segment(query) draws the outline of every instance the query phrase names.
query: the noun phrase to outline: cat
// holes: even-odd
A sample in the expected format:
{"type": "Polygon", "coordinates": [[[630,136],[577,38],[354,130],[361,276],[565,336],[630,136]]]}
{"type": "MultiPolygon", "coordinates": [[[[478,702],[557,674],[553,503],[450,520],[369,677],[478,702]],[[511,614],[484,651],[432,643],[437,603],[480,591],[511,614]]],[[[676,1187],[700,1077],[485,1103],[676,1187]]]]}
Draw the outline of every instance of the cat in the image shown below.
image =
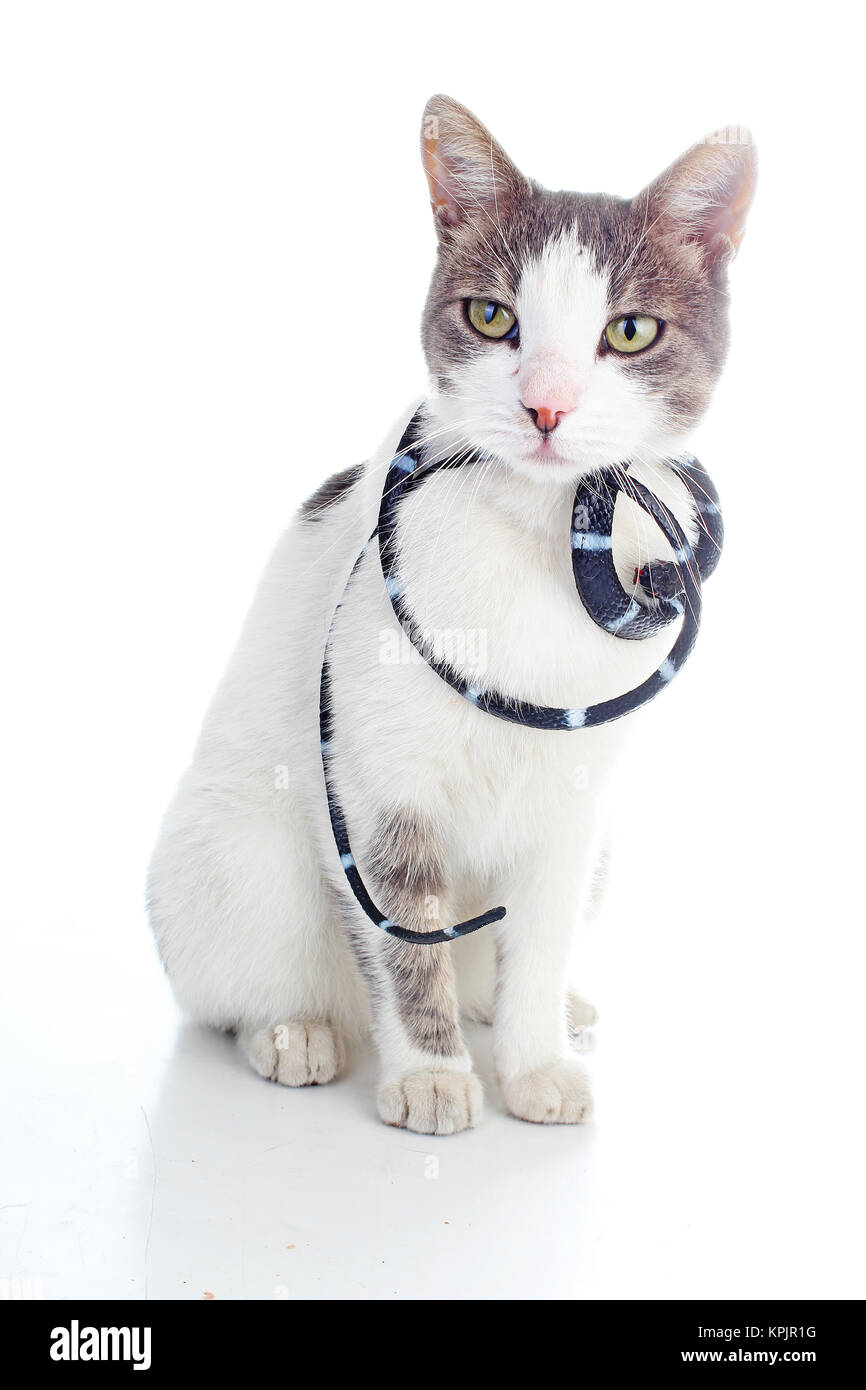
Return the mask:
{"type": "MultiPolygon", "coordinates": [[[[341,1075],[349,1042],[370,1030],[381,1061],[376,1108],[384,1122],[428,1134],[454,1134],[479,1120],[483,1093],[461,1030],[461,1017],[492,1021],[496,1071],[507,1111],[527,1121],[572,1124],[587,1119],[593,1102],[585,1069],[570,1043],[569,1028],[591,1026],[595,1011],[568,986],[572,936],[596,866],[607,777],[634,718],[567,734],[520,727],[473,708],[412,653],[391,610],[375,545],[364,554],[334,621],[330,647],[331,769],[364,878],[391,920],[422,932],[505,903],[506,918],[453,944],[411,945],[378,931],[349,894],[330,828],[320,757],[319,680],[328,628],[357,556],[374,529],[384,477],[407,419],[406,412],[371,461],[332,477],[304,504],[271,557],[233,656],[206,716],[194,757],[165,816],[149,871],[148,900],[153,933],[178,1002],[195,1021],[236,1032],[238,1044],[258,1075],[291,1087],[326,1083],[341,1075]]],[[[454,664],[475,665],[501,691],[545,704],[584,705],[630,688],[657,666],[670,646],[670,633],[619,643],[592,623],[575,593],[568,540],[575,484],[601,467],[626,460],[696,537],[689,495],[661,461],[677,453],[709,401],[728,347],[726,269],[741,240],[755,181],[755,150],[744,131],[728,129],[697,144],[633,199],[547,191],[524,176],[480,122],[456,100],[435,95],[424,111],[421,146],[439,247],[421,332],[432,388],[420,406],[424,454],[430,461],[473,449],[482,461],[436,472],[400,504],[398,539],[405,600],[417,622],[454,664]]],[[[615,532],[616,568],[626,586],[649,552],[665,554],[663,539],[637,508],[620,499],[615,532]]]]}

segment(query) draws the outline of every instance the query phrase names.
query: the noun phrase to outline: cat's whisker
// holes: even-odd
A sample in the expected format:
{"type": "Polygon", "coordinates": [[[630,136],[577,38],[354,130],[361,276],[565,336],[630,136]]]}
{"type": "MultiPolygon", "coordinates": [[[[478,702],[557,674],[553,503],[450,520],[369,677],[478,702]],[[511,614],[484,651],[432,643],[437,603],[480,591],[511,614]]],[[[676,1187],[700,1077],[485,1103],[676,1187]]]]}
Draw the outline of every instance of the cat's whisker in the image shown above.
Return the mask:
{"type": "MultiPolygon", "coordinates": [[[[651,276],[640,276],[639,284],[641,289],[645,286],[658,283],[694,285],[694,280],[684,276],[664,275],[655,275],[651,276]]],[[[702,292],[707,291],[730,298],[730,291],[721,286],[715,285],[701,285],[702,292]]]]}
{"type": "MultiPolygon", "coordinates": [[[[682,561],[696,587],[700,590],[701,580],[696,561],[693,556],[682,561]]],[[[662,514],[667,522],[673,527],[678,524],[668,507],[664,503],[656,493],[656,501],[662,514]]],[[[634,488],[634,480],[625,472],[623,476],[624,490],[627,495],[639,505],[634,488]]],[[[698,620],[690,597],[687,590],[685,597],[692,615],[698,620]]],[[[637,454],[635,460],[644,463],[637,454]]],[[[648,557],[649,563],[652,560],[648,557]]]]}
{"type": "MultiPolygon", "coordinates": [[[[511,276],[505,261],[493,245],[483,233],[465,205],[455,198],[448,186],[434,174],[430,175],[443,192],[449,195],[451,199],[460,210],[467,221],[487,248],[496,259],[510,282],[511,276]]],[[[469,195],[495,228],[496,226],[483,204],[468,189],[469,195]]],[[[520,270],[503,237],[503,245],[511,258],[514,271],[520,270]]],[[[466,183],[458,175],[452,174],[453,180],[458,183],[466,183]]]]}
{"type": "MultiPolygon", "coordinates": [[[[341,527],[335,527],[337,533],[329,545],[317,556],[316,563],[319,564],[357,528],[357,519],[353,516],[349,516],[341,527]]],[[[429,442],[438,437],[449,434],[452,426],[444,426],[437,429],[428,431],[427,435],[419,435],[416,447],[420,450],[424,450],[429,442]]],[[[378,474],[386,473],[391,464],[391,456],[370,468],[370,474],[374,477],[378,474]]],[[[390,489],[385,489],[385,494],[388,498],[401,484],[397,483],[390,489]]]]}
{"type": "Polygon", "coordinates": [[[430,561],[427,606],[429,606],[429,585],[435,581],[436,575],[434,564],[441,542],[444,529],[447,521],[454,507],[460,496],[471,484],[471,480],[478,466],[478,462],[474,467],[466,467],[461,470],[457,485],[453,490],[452,496],[441,518],[435,541],[430,553],[430,561]]]}
{"type": "MultiPolygon", "coordinates": [[[[682,476],[678,470],[676,460],[660,458],[655,462],[641,455],[635,456],[652,476],[664,486],[665,480],[660,468],[667,467],[674,477],[681,481],[682,476]]],[[[700,510],[695,507],[693,511],[693,519],[696,527],[716,550],[721,550],[720,546],[701,515],[700,510]]],[[[711,495],[700,483],[694,474],[690,474],[689,488],[699,491],[706,500],[714,503],[714,499],[711,495]]]]}

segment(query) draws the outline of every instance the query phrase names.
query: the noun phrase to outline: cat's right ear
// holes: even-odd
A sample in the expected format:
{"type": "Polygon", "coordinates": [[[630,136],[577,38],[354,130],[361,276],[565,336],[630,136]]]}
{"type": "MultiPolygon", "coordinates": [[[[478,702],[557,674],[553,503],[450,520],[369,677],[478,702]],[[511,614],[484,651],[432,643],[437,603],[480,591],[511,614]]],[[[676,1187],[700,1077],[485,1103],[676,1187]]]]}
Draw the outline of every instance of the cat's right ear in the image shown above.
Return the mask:
{"type": "Polygon", "coordinates": [[[446,239],[463,224],[474,224],[483,235],[490,225],[498,226],[502,210],[520,193],[529,191],[529,184],[490,133],[467,108],[446,95],[435,95],[425,106],[421,132],[422,160],[429,187],[437,235],[446,239]]]}
{"type": "Polygon", "coordinates": [[[674,163],[639,196],[638,203],[643,203],[645,219],[650,233],[699,252],[709,267],[721,270],[735,255],[744,234],[746,218],[754,193],[756,177],[756,156],[750,133],[744,127],[726,127],[705,138],[674,163]]]}

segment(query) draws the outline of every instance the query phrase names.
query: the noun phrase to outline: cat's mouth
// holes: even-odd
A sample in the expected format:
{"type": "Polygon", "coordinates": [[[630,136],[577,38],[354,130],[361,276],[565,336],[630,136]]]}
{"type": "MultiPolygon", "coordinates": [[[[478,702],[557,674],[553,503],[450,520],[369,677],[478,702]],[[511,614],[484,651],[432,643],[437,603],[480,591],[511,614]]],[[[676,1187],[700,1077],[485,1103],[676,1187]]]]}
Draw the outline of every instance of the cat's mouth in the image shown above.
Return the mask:
{"type": "Polygon", "coordinates": [[[524,465],[530,467],[534,471],[540,468],[547,470],[568,470],[578,473],[597,467],[599,462],[599,450],[595,447],[584,447],[581,441],[564,437],[559,426],[545,432],[533,428],[531,436],[521,429],[521,452],[524,465]]]}
{"type": "Polygon", "coordinates": [[[565,462],[565,458],[558,446],[554,431],[539,438],[534,444],[533,457],[543,462],[565,462]]]}
{"type": "Polygon", "coordinates": [[[519,449],[510,454],[512,465],[525,476],[557,483],[574,482],[615,461],[614,452],[608,447],[561,438],[557,438],[557,431],[552,431],[546,436],[531,440],[524,438],[519,449]]]}
{"type": "MultiPolygon", "coordinates": [[[[585,465],[585,461],[579,456],[581,452],[557,437],[556,430],[545,436],[540,436],[526,445],[523,456],[533,469],[543,468],[547,470],[556,469],[581,470],[585,465]]],[[[593,458],[591,467],[596,463],[593,458]]]]}

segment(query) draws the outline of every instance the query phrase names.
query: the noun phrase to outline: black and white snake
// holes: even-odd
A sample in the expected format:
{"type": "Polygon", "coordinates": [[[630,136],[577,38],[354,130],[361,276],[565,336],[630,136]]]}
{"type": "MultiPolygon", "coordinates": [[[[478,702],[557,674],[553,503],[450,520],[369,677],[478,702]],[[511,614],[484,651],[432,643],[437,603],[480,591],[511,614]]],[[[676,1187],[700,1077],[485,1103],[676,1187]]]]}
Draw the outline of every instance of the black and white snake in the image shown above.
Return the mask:
{"type": "MultiPolygon", "coordinates": [[[[699,540],[693,549],[682,527],[657,497],[622,466],[604,468],[579,484],[574,499],[570,542],[575,585],[584,608],[597,625],[619,639],[644,639],[680,618],[681,628],[665,659],[652,674],[631,691],[585,707],[550,707],[508,697],[465,676],[434,654],[404,603],[402,582],[397,569],[396,525],[400,501],[439,469],[471,465],[479,456],[468,452],[427,464],[416,444],[420,426],[417,413],[405,430],[385,478],[377,526],[355,562],[338,609],[370,544],[377,538],[385,588],[404,634],[436,674],[480,711],[517,724],[550,731],[583,729],[610,722],[640,708],[666,687],[690,655],[699,631],[703,582],[717,565],[724,536],[718,495],[710,477],[693,456],[666,461],[690,493],[698,520],[699,540]],[[622,491],[652,517],[672,549],[673,559],[651,562],[635,574],[635,592],[625,591],[614,566],[612,535],[616,497],[622,491]]],[[[320,691],[320,727],[322,762],[332,830],[348,885],[363,911],[377,927],[398,939],[416,944],[435,944],[460,938],[506,915],[502,906],[452,926],[427,932],[411,930],[391,921],[374,903],[356,866],[341,806],[336,797],[329,768],[332,727],[328,657],[333,617],[323,658],[320,691]]]]}

